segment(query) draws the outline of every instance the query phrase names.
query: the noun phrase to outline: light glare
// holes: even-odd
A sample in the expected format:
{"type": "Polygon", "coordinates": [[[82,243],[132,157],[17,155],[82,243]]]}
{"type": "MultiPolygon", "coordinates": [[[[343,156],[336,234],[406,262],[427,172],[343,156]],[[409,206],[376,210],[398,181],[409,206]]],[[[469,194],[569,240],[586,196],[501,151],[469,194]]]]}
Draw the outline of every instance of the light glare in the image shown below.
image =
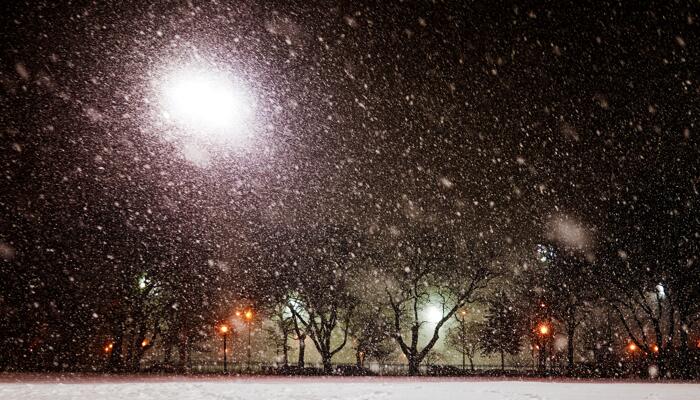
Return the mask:
{"type": "Polygon", "coordinates": [[[184,70],[172,74],[164,80],[161,89],[163,113],[166,118],[172,120],[185,128],[189,135],[202,135],[208,138],[227,138],[240,135],[245,128],[252,113],[253,103],[249,95],[242,85],[236,84],[225,75],[203,70],[184,70]]]}

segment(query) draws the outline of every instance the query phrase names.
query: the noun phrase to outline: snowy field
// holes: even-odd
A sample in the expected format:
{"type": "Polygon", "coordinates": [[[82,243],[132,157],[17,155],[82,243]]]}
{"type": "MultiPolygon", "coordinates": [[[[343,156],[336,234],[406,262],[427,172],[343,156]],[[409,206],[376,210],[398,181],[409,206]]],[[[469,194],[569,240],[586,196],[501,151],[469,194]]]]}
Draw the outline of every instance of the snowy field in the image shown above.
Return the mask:
{"type": "Polygon", "coordinates": [[[547,399],[640,400],[651,399],[700,400],[700,384],[674,383],[643,383],[639,382],[617,383],[601,381],[582,382],[564,381],[529,381],[477,379],[379,378],[199,378],[168,377],[164,378],[53,378],[0,375],[0,399],[6,400],[55,399],[139,399],[217,399],[221,400],[248,399],[303,399],[308,400],[323,399],[350,400],[399,399],[403,400],[420,399],[528,400],[547,399]]]}

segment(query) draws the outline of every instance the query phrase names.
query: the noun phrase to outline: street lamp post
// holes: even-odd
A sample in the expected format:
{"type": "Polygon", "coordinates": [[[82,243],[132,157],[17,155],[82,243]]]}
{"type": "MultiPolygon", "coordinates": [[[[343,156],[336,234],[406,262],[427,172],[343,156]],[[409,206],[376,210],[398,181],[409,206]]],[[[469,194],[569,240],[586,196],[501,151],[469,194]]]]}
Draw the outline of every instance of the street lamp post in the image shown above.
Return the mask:
{"type": "Polygon", "coordinates": [[[460,310],[459,314],[462,317],[455,317],[460,322],[461,334],[461,338],[460,342],[462,350],[462,371],[464,372],[466,369],[466,318],[467,310],[460,310]]]}
{"type": "Polygon", "coordinates": [[[248,370],[252,369],[251,368],[251,326],[253,318],[254,315],[252,310],[249,309],[244,312],[244,318],[248,326],[248,339],[247,352],[248,366],[248,370]]]}
{"type": "Polygon", "coordinates": [[[546,357],[547,343],[547,339],[551,334],[551,329],[550,325],[546,322],[542,322],[536,327],[536,332],[540,338],[539,342],[539,370],[546,370],[546,357]]]}
{"type": "Polygon", "coordinates": [[[227,336],[229,331],[229,327],[226,325],[221,325],[219,329],[223,337],[223,351],[224,361],[223,365],[224,373],[227,373],[227,336]]]}

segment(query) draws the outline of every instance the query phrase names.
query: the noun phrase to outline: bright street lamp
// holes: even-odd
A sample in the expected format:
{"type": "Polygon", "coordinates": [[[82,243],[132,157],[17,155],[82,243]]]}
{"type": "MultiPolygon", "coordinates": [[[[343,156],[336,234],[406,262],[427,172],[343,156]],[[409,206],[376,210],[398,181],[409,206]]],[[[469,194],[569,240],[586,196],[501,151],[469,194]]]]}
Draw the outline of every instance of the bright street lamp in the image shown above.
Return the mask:
{"type": "Polygon", "coordinates": [[[223,348],[224,362],[223,366],[224,370],[224,373],[227,373],[227,336],[229,332],[230,329],[228,325],[224,324],[222,324],[219,328],[219,332],[222,334],[223,338],[223,348]]]}
{"type": "Polygon", "coordinates": [[[235,139],[243,133],[253,114],[254,103],[253,98],[244,84],[233,79],[229,75],[215,69],[201,67],[199,68],[182,68],[167,73],[159,83],[159,100],[164,118],[177,124],[189,135],[216,142],[221,142],[235,139]]]}
{"type": "Polygon", "coordinates": [[[551,327],[548,322],[542,322],[534,329],[539,337],[538,344],[538,349],[539,355],[538,360],[539,366],[537,367],[541,370],[546,369],[547,351],[548,338],[552,333],[551,327]]]}
{"type": "Polygon", "coordinates": [[[248,340],[247,351],[248,365],[248,369],[250,369],[251,365],[251,326],[254,316],[254,312],[250,309],[248,309],[244,311],[243,315],[244,319],[248,326],[248,340]]]}

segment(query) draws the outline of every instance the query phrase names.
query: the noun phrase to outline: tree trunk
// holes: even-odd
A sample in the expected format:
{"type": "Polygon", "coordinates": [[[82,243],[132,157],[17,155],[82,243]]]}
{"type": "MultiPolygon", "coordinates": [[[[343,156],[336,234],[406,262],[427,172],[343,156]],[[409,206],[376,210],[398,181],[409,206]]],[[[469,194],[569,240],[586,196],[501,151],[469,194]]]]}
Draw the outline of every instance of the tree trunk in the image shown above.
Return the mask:
{"type": "Polygon", "coordinates": [[[668,368],[667,361],[665,356],[666,350],[665,348],[659,348],[659,350],[656,357],[656,362],[658,370],[658,377],[661,378],[667,377],[666,376],[668,372],[668,368]]]}
{"type": "Polygon", "coordinates": [[[332,356],[329,354],[322,354],[322,360],[324,373],[328,374],[332,374],[333,370],[332,364],[331,361],[332,356]]]}
{"type": "Polygon", "coordinates": [[[171,362],[172,352],[172,343],[165,343],[164,350],[164,356],[163,361],[164,365],[169,366],[170,366],[171,362]]]}
{"type": "Polygon", "coordinates": [[[504,351],[502,348],[500,352],[501,362],[501,370],[502,372],[505,371],[504,355],[504,351]]]}
{"type": "Polygon", "coordinates": [[[411,376],[415,376],[419,375],[420,371],[419,370],[419,366],[420,362],[413,356],[409,356],[411,357],[408,357],[408,375],[411,376]]]}
{"type": "Polygon", "coordinates": [[[289,351],[288,344],[288,336],[285,332],[285,335],[283,341],[283,364],[286,368],[288,365],[288,349],[289,351]]]}
{"type": "Polygon", "coordinates": [[[574,337],[575,331],[573,327],[570,327],[567,331],[567,371],[569,375],[573,374],[574,364],[574,337]]]}
{"type": "Polygon", "coordinates": [[[123,343],[124,327],[121,323],[114,337],[113,346],[110,355],[108,363],[108,369],[111,371],[119,371],[123,369],[123,354],[122,349],[123,343]]]}
{"type": "Polygon", "coordinates": [[[470,369],[473,373],[475,370],[473,360],[473,358],[471,357],[469,357],[470,369]]]}
{"type": "Polygon", "coordinates": [[[540,345],[538,357],[538,369],[542,372],[544,372],[546,368],[546,351],[545,347],[546,345],[545,343],[541,343],[540,345]]]}
{"type": "Polygon", "coordinates": [[[180,338],[178,345],[178,356],[179,354],[178,365],[179,369],[184,372],[189,372],[189,363],[190,359],[189,350],[189,337],[183,334],[180,338]]]}
{"type": "Polygon", "coordinates": [[[679,355],[680,356],[677,362],[679,364],[677,369],[681,372],[681,377],[687,379],[691,378],[691,371],[688,367],[690,360],[688,327],[686,318],[684,312],[679,311],[679,323],[680,327],[679,332],[679,339],[680,344],[679,355]]]}
{"type": "Polygon", "coordinates": [[[304,368],[305,366],[305,335],[303,335],[299,337],[299,347],[298,362],[297,364],[299,368],[304,368]]]}

